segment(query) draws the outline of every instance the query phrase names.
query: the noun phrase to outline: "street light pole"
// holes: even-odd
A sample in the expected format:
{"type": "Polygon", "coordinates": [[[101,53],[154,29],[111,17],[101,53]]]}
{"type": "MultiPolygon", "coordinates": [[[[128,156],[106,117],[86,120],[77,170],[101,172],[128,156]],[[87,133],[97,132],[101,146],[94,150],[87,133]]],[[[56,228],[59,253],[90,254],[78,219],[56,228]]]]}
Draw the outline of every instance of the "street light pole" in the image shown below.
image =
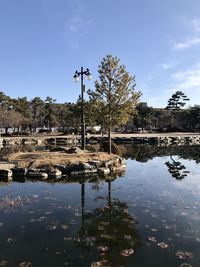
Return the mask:
{"type": "Polygon", "coordinates": [[[84,106],[84,92],[85,87],[83,83],[83,67],[81,67],[81,134],[82,146],[82,150],[85,150],[85,121],[84,106]]]}
{"type": "Polygon", "coordinates": [[[92,79],[92,75],[90,73],[89,69],[87,68],[85,72],[83,69],[83,67],[81,67],[81,71],[80,72],[76,71],[74,76],[73,77],[75,82],[78,82],[79,80],[79,76],[81,76],[81,140],[82,150],[85,150],[85,120],[84,103],[84,99],[85,85],[83,83],[83,76],[85,75],[88,80],[92,79]]]}

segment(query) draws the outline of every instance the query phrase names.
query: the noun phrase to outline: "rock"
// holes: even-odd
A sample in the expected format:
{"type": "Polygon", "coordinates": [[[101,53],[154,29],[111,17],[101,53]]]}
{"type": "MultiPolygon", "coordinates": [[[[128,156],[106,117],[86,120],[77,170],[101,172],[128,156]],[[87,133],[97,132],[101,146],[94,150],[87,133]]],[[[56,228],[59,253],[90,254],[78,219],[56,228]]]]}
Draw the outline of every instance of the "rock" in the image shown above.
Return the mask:
{"type": "Polygon", "coordinates": [[[121,171],[126,169],[126,165],[122,165],[122,166],[115,167],[115,166],[110,168],[111,172],[116,173],[121,172],[121,171]]]}
{"type": "Polygon", "coordinates": [[[126,167],[126,160],[122,158],[119,158],[119,161],[120,165],[123,165],[121,166],[125,165],[126,167]]]}
{"type": "Polygon", "coordinates": [[[95,166],[88,163],[86,163],[82,162],[78,164],[80,169],[86,170],[90,170],[95,169],[95,166]]]}
{"type": "Polygon", "coordinates": [[[110,173],[110,169],[108,168],[98,168],[97,171],[99,174],[106,175],[110,173]]]}
{"type": "Polygon", "coordinates": [[[1,162],[0,165],[0,170],[9,169],[11,169],[15,167],[15,164],[14,164],[7,162],[1,162]]]}
{"type": "Polygon", "coordinates": [[[91,160],[93,161],[89,161],[88,163],[96,168],[100,167],[101,163],[99,160],[91,160]]]}
{"type": "Polygon", "coordinates": [[[48,174],[50,178],[62,177],[60,176],[62,176],[62,172],[58,169],[52,169],[54,170],[50,170],[48,174]]]}
{"type": "Polygon", "coordinates": [[[73,147],[69,149],[68,150],[67,152],[71,154],[81,154],[85,152],[81,149],[77,147],[73,147]]]}
{"type": "Polygon", "coordinates": [[[62,174],[69,174],[71,170],[71,166],[67,166],[63,165],[59,164],[61,165],[55,165],[55,166],[58,170],[62,172],[62,174]]]}
{"type": "Polygon", "coordinates": [[[12,176],[13,174],[11,170],[9,169],[3,169],[5,170],[0,170],[0,179],[3,178],[1,179],[6,179],[7,181],[11,181],[12,180],[12,176]]]}
{"type": "Polygon", "coordinates": [[[114,166],[114,160],[106,160],[108,161],[103,161],[102,166],[106,168],[108,168],[114,166]]]}
{"type": "Polygon", "coordinates": [[[37,179],[43,179],[43,180],[48,178],[48,174],[45,172],[41,172],[38,170],[36,171],[32,171],[28,172],[27,176],[28,178],[37,179]]]}
{"type": "Polygon", "coordinates": [[[16,168],[18,167],[14,168],[11,169],[13,173],[13,176],[26,176],[27,172],[27,169],[25,168],[16,168]]]}

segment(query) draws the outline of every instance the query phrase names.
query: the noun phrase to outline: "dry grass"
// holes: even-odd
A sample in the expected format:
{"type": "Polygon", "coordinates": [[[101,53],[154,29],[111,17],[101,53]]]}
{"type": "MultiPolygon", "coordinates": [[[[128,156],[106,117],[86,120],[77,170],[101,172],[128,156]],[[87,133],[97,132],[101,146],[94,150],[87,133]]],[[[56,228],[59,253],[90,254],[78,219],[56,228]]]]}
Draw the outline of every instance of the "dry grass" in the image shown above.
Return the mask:
{"type": "Polygon", "coordinates": [[[49,167],[53,166],[57,164],[69,165],[75,163],[83,162],[87,162],[91,160],[98,160],[102,161],[112,159],[117,157],[116,155],[112,154],[110,155],[104,152],[87,153],[79,154],[68,154],[60,152],[28,152],[24,153],[20,152],[19,153],[15,153],[11,155],[10,154],[9,161],[15,163],[20,167],[27,167],[40,168],[45,166],[49,166],[49,167]]]}

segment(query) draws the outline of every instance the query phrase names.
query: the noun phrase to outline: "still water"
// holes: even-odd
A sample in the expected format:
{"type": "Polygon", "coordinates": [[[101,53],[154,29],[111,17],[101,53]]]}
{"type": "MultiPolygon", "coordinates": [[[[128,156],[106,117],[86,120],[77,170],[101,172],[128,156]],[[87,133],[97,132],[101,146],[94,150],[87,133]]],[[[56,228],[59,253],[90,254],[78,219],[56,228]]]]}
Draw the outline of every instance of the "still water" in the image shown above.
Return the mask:
{"type": "Polygon", "coordinates": [[[179,266],[184,267],[191,266],[200,267],[200,172],[198,147],[189,148],[163,149],[147,146],[133,148],[127,157],[127,169],[125,174],[115,179],[83,179],[79,183],[75,181],[70,182],[66,179],[56,183],[26,181],[25,183],[15,182],[9,183],[0,183],[0,266],[8,266],[12,267],[23,266],[47,267],[75,266],[91,267],[104,266],[112,266],[116,267],[123,266],[158,267],[179,266]]]}

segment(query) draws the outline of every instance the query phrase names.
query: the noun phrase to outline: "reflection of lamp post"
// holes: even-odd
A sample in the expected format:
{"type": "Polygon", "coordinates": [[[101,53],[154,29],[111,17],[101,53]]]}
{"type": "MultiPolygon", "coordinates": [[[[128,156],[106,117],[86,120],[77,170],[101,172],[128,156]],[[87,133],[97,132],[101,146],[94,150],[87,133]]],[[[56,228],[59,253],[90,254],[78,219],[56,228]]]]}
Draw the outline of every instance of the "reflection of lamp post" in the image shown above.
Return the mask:
{"type": "Polygon", "coordinates": [[[79,76],[81,76],[81,135],[82,145],[82,149],[85,150],[85,124],[84,107],[84,97],[85,85],[83,83],[83,75],[85,75],[88,80],[92,79],[92,76],[88,68],[84,72],[83,67],[81,67],[81,71],[80,72],[76,71],[73,77],[74,81],[77,82],[79,81],[79,76]]]}

